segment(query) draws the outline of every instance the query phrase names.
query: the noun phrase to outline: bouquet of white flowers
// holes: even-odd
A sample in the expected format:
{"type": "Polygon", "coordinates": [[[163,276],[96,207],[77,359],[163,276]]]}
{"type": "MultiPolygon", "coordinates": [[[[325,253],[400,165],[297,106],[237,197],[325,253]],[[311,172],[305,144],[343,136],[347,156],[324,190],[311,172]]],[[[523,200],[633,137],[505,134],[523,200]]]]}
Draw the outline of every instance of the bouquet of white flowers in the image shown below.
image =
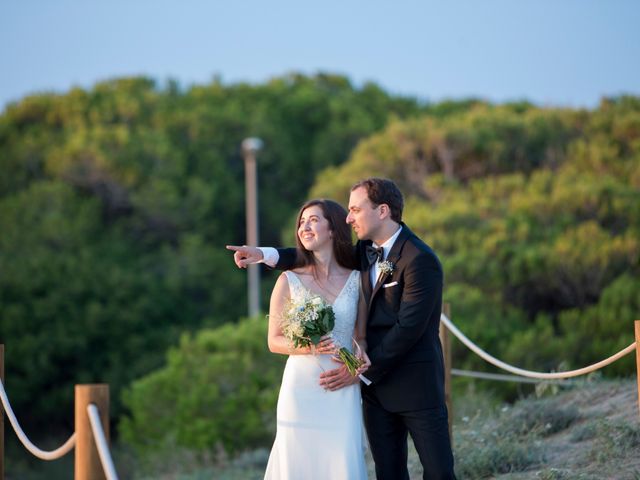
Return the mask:
{"type": "MultiPolygon", "coordinates": [[[[335,315],[332,307],[319,295],[310,294],[296,300],[290,300],[284,309],[281,327],[284,335],[295,348],[316,345],[320,342],[321,337],[331,332],[335,324],[335,315]]],[[[345,347],[340,347],[336,353],[352,375],[356,374],[357,369],[362,365],[362,361],[345,347]]]]}

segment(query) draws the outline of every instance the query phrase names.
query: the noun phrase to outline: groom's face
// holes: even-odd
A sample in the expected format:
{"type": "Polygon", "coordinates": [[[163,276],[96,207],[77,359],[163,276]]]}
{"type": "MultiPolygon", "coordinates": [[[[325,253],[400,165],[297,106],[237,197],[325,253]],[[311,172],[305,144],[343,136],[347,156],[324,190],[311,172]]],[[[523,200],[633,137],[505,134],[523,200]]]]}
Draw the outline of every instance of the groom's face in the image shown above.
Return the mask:
{"type": "Polygon", "coordinates": [[[382,221],[380,217],[379,207],[375,207],[368,197],[367,190],[363,187],[359,187],[351,192],[349,202],[349,209],[346,221],[352,228],[359,240],[367,240],[372,239],[379,228],[382,221]]]}

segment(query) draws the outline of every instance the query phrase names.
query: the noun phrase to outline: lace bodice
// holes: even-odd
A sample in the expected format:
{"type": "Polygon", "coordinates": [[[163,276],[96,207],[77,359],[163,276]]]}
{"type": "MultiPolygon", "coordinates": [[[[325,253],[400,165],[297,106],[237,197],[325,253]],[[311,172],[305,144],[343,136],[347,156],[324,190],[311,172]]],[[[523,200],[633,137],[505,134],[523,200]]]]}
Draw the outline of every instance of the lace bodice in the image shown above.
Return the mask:
{"type": "MultiPolygon", "coordinates": [[[[335,316],[335,325],[331,335],[336,343],[340,346],[352,350],[352,340],[357,314],[358,301],[360,281],[360,272],[354,270],[351,273],[344,286],[332,304],[335,316]]],[[[291,298],[298,298],[307,295],[309,291],[304,285],[296,274],[287,270],[286,274],[289,284],[291,298]]]]}

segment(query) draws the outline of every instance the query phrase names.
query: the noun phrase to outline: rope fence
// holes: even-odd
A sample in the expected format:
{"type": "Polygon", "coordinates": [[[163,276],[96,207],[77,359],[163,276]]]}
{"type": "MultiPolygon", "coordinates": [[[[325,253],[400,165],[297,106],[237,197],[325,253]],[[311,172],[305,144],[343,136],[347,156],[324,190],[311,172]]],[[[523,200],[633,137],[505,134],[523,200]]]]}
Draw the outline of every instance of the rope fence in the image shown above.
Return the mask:
{"type": "Polygon", "coordinates": [[[635,341],[627,347],[613,355],[601,361],[586,367],[575,370],[560,372],[550,372],[552,373],[531,371],[515,367],[499,360],[483,350],[465,336],[451,321],[445,314],[441,314],[441,321],[462,343],[484,360],[492,364],[497,367],[514,374],[524,377],[540,379],[564,379],[578,376],[593,372],[616,361],[635,350],[636,346],[635,341]]]}
{"type": "Polygon", "coordinates": [[[87,409],[93,434],[95,439],[98,452],[103,469],[108,480],[119,480],[115,469],[101,421],[99,409],[95,404],[88,404],[87,409]]]}
{"type": "MultiPolygon", "coordinates": [[[[451,368],[451,374],[457,376],[475,378],[487,380],[509,382],[514,382],[532,384],[541,384],[540,380],[515,375],[511,375],[474,371],[451,368]]],[[[552,380],[548,382],[559,385],[573,385],[575,382],[571,380],[564,379],[562,380],[552,380]]]]}
{"type": "Polygon", "coordinates": [[[452,439],[453,408],[451,396],[451,375],[470,377],[498,381],[505,381],[525,383],[540,383],[544,381],[562,385],[573,384],[576,380],[566,380],[579,376],[594,372],[612,363],[636,350],[637,387],[638,391],[638,405],[640,409],[640,347],[640,319],[634,322],[635,341],[625,348],[607,358],[588,366],[579,369],[557,372],[544,372],[532,371],[513,366],[496,358],[485,351],[464,335],[453,323],[450,319],[450,305],[445,303],[440,319],[440,338],[442,346],[445,366],[445,399],[449,413],[449,432],[452,439]],[[451,366],[451,345],[449,331],[469,349],[485,361],[514,375],[512,375],[454,369],[451,366]]]}
{"type": "MultiPolygon", "coordinates": [[[[53,450],[47,451],[39,448],[28,438],[17,419],[6,392],[4,382],[4,345],[0,344],[0,402],[2,406],[0,410],[0,426],[3,426],[3,412],[5,412],[16,435],[22,444],[31,454],[40,459],[49,461],[59,459],[75,449],[75,480],[119,480],[117,475],[109,448],[108,435],[108,402],[109,394],[108,385],[75,385],[75,431],[64,444],[53,450]],[[105,416],[100,416],[103,411],[105,416]]],[[[0,480],[4,480],[4,447],[3,432],[0,431],[0,480]]]]}
{"type": "Polygon", "coordinates": [[[69,439],[60,447],[51,451],[46,451],[39,448],[33,444],[25,434],[18,421],[9,402],[4,386],[3,382],[0,381],[0,394],[2,405],[17,436],[26,449],[33,455],[40,459],[48,461],[58,459],[65,455],[74,448],[76,440],[75,433],[71,435],[69,439]]]}

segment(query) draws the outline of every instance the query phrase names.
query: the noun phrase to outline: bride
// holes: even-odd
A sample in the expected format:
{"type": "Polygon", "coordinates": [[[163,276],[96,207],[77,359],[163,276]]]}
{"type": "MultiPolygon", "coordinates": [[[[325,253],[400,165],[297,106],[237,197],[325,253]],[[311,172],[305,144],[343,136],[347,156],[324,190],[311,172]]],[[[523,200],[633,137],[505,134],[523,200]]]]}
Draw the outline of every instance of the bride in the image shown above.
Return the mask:
{"type": "Polygon", "coordinates": [[[319,383],[319,376],[323,371],[335,368],[334,351],[340,347],[350,348],[355,341],[364,364],[357,373],[363,373],[370,364],[365,352],[365,317],[357,315],[360,285],[360,272],[354,270],[355,262],[349,226],[344,222],[347,212],[336,202],[322,199],[305,202],[298,215],[296,241],[301,263],[294,270],[282,273],[275,284],[271,298],[269,317],[268,342],[270,351],[279,354],[289,355],[284,372],[277,405],[277,431],[264,479],[282,480],[317,479],[366,479],[367,475],[364,457],[364,440],[360,388],[357,383],[335,391],[324,390],[319,383]],[[281,331],[282,315],[288,300],[303,297],[309,293],[320,296],[332,305],[335,315],[335,327],[331,334],[324,337],[316,347],[293,348],[281,331]]]}

